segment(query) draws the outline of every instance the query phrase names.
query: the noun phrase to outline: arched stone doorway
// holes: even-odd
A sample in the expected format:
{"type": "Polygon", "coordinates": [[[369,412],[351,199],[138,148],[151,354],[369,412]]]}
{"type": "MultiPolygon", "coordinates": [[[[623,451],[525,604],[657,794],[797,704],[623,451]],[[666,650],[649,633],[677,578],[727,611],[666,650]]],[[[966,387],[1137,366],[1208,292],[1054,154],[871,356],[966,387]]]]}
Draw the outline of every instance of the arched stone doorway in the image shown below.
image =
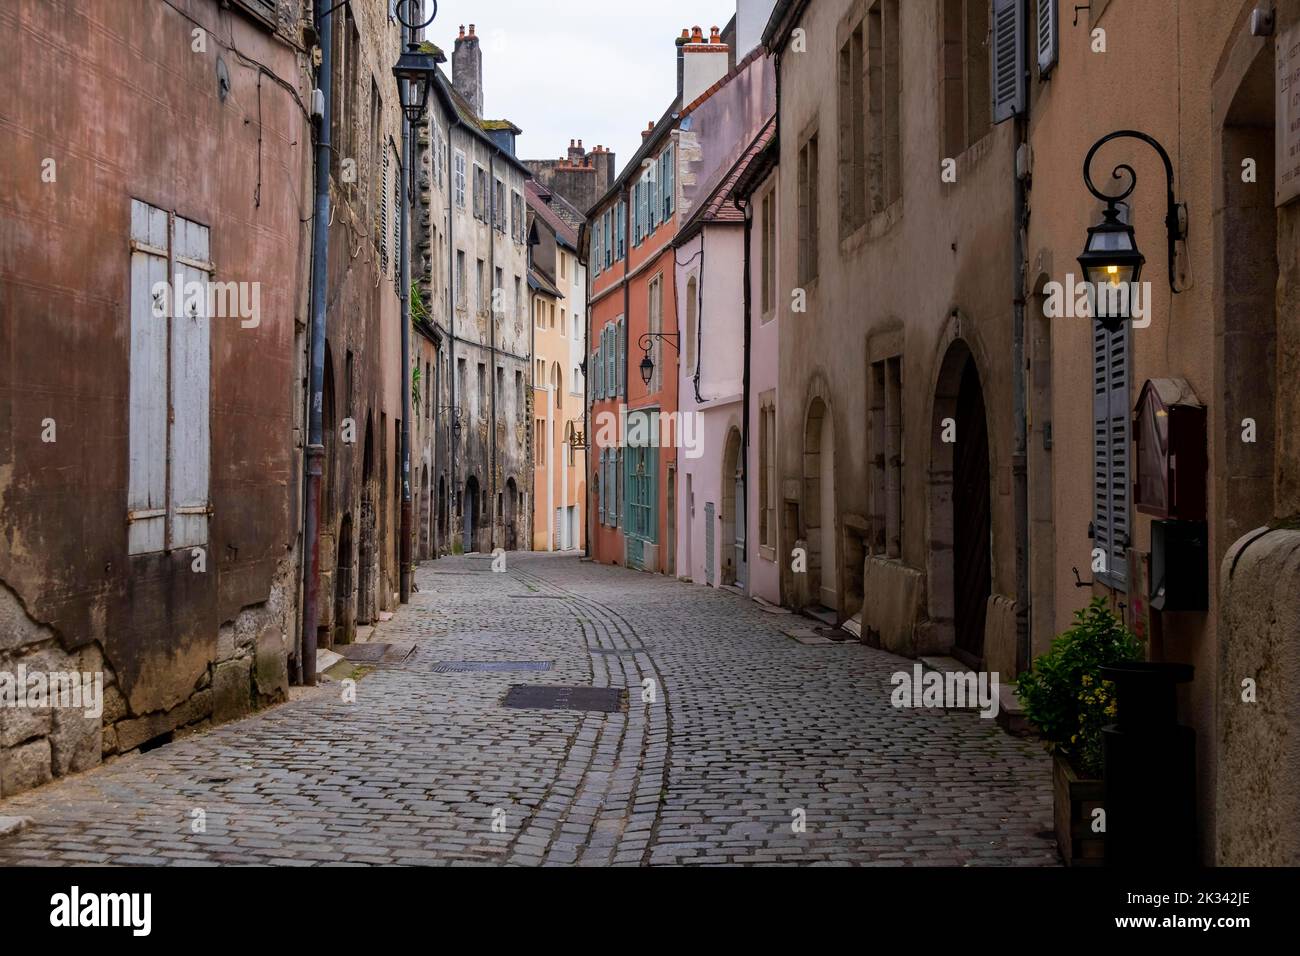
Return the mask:
{"type": "Polygon", "coordinates": [[[419,544],[418,557],[422,560],[427,560],[430,556],[432,531],[431,527],[433,510],[430,493],[430,479],[428,465],[422,466],[418,507],[416,513],[419,524],[419,544]]]}
{"type": "Polygon", "coordinates": [[[379,557],[377,545],[377,525],[373,423],[372,416],[368,412],[363,449],[362,485],[360,505],[360,530],[357,581],[356,619],[358,624],[371,624],[377,617],[377,568],[379,557]]]}
{"type": "Polygon", "coordinates": [[[930,543],[928,570],[929,615],[936,632],[952,645],[952,654],[974,668],[983,666],[985,619],[992,581],[990,463],[988,428],[983,390],[975,361],[968,344],[959,339],[950,344],[941,365],[934,402],[929,490],[930,543]]]}
{"type": "Polygon", "coordinates": [[[833,420],[830,409],[821,398],[815,398],[809,408],[805,422],[803,465],[803,510],[806,517],[808,553],[809,601],[834,613],[839,610],[838,567],[836,544],[835,457],[833,420]]]}
{"type": "Polygon", "coordinates": [[[471,476],[467,479],[463,507],[463,550],[467,553],[477,551],[476,537],[480,503],[479,502],[480,495],[478,482],[476,476],[471,476]]]}
{"type": "Polygon", "coordinates": [[[355,633],[355,615],[353,597],[353,550],[352,517],[350,513],[345,513],[340,520],[335,562],[334,583],[333,644],[351,643],[355,633]]]}
{"type": "Polygon", "coordinates": [[[518,494],[516,480],[512,477],[507,479],[504,504],[504,520],[505,550],[510,551],[517,550],[518,546],[516,513],[518,504],[518,494]]]}
{"type": "Polygon", "coordinates": [[[435,545],[435,556],[438,556],[448,543],[448,523],[449,503],[447,499],[447,484],[445,475],[440,475],[438,482],[437,507],[437,531],[435,545]]]}
{"type": "Polygon", "coordinates": [[[720,551],[721,583],[725,585],[734,585],[743,588],[746,582],[744,493],[741,448],[742,439],[740,430],[733,426],[729,431],[725,444],[720,478],[722,495],[722,530],[719,546],[720,551]]]}

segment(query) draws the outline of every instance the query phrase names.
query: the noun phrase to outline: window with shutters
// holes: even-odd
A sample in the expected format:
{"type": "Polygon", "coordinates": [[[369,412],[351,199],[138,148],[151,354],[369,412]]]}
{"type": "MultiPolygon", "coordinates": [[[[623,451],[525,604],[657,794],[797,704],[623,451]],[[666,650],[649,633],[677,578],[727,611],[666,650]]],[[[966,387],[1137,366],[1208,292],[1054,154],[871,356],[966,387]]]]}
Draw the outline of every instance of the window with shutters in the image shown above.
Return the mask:
{"type": "Polygon", "coordinates": [[[607,359],[606,377],[608,393],[611,398],[621,397],[621,383],[619,379],[616,361],[617,323],[606,326],[605,331],[606,340],[605,351],[607,359]]]}
{"type": "Polygon", "coordinates": [[[467,306],[466,256],[464,250],[457,250],[456,257],[455,292],[455,300],[458,308],[464,310],[467,306]]]}
{"type": "Polygon", "coordinates": [[[778,249],[776,230],[777,210],[775,186],[765,192],[760,205],[761,213],[760,233],[761,237],[760,271],[761,299],[761,313],[763,322],[770,321],[775,314],[776,294],[776,257],[778,249]]]}
{"type": "Polygon", "coordinates": [[[507,227],[506,220],[506,189],[503,181],[495,178],[493,189],[493,201],[492,218],[494,228],[498,231],[504,233],[507,227]]]}
{"type": "Polygon", "coordinates": [[[761,396],[759,439],[759,544],[768,551],[762,555],[769,560],[775,560],[776,534],[776,424],[775,392],[769,392],[761,396]]]}
{"type": "Polygon", "coordinates": [[[693,376],[696,366],[696,344],[698,337],[697,325],[698,321],[698,279],[693,273],[687,281],[685,294],[686,298],[685,307],[686,317],[685,340],[685,374],[693,376]]]}
{"type": "Polygon", "coordinates": [[[894,558],[901,556],[902,527],[902,404],[901,357],[894,356],[871,363],[869,371],[870,486],[872,518],[868,547],[871,554],[894,558]]]}
{"type": "Polygon", "coordinates": [[[487,209],[488,196],[487,191],[487,173],[484,167],[474,164],[473,200],[474,217],[486,223],[488,218],[487,209]]]}
{"type": "Polygon", "coordinates": [[[1130,532],[1129,490],[1130,486],[1130,417],[1129,326],[1127,322],[1113,333],[1094,321],[1093,423],[1094,427],[1094,548],[1101,550],[1105,561],[1105,571],[1094,574],[1096,580],[1118,590],[1127,590],[1127,554],[1130,532]]]}
{"type": "Polygon", "coordinates": [[[993,66],[992,85],[992,122],[996,124],[1023,113],[1026,105],[1027,43],[1024,4],[1019,0],[993,0],[993,13],[991,43],[991,54],[993,66]]]}
{"type": "Polygon", "coordinates": [[[405,209],[403,191],[404,187],[401,162],[395,145],[389,140],[392,151],[393,183],[393,194],[391,224],[391,243],[394,286],[398,295],[402,295],[401,284],[401,269],[400,258],[402,221],[405,209]]]}
{"type": "Polygon", "coordinates": [[[207,291],[212,272],[208,227],[132,199],[131,216],[130,355],[129,374],[129,464],[127,506],[128,552],[140,554],[207,545],[210,508],[210,325],[207,291]],[[187,293],[189,283],[198,283],[204,294],[194,297],[187,293]],[[173,282],[182,283],[179,314],[173,282]]]}
{"type": "Polygon", "coordinates": [[[942,17],[941,93],[945,158],[954,158],[981,139],[990,129],[989,31],[988,0],[943,0],[942,17]]]}
{"type": "Polygon", "coordinates": [[[626,255],[627,208],[626,201],[619,201],[617,208],[617,219],[616,235],[617,261],[623,261],[626,255]]]}
{"type": "Polygon", "coordinates": [[[839,53],[838,76],[840,226],[841,237],[847,236],[866,221],[866,122],[863,26],[860,22],[842,46],[839,53]]]}
{"type": "Polygon", "coordinates": [[[798,159],[798,252],[799,282],[805,284],[815,279],[818,273],[819,215],[818,179],[819,175],[818,138],[814,132],[799,150],[798,159]]]}
{"type": "Polygon", "coordinates": [[[381,177],[380,200],[375,226],[377,234],[381,272],[387,275],[388,269],[389,248],[390,194],[389,186],[390,178],[390,153],[384,149],[383,156],[381,177]]]}
{"type": "Polygon", "coordinates": [[[900,47],[899,0],[877,0],[869,8],[866,20],[866,57],[870,138],[867,157],[867,189],[871,215],[880,213],[902,196],[900,47]]]}
{"type": "Polygon", "coordinates": [[[459,149],[454,152],[454,195],[455,205],[463,210],[466,206],[466,155],[459,149]]]}
{"type": "Polygon", "coordinates": [[[1059,53],[1059,13],[1058,0],[1036,0],[1036,30],[1035,45],[1040,79],[1045,79],[1056,65],[1059,53]]]}

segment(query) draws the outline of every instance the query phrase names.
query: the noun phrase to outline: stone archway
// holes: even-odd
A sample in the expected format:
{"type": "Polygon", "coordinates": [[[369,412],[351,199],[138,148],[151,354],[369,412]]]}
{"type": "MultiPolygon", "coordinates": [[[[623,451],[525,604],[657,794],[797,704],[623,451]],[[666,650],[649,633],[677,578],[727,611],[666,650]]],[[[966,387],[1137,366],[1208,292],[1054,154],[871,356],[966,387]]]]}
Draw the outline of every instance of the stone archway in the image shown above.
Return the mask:
{"type": "Polygon", "coordinates": [[[990,452],[985,400],[979,372],[969,344],[956,338],[948,347],[941,363],[934,396],[928,496],[929,516],[929,541],[927,585],[929,619],[939,644],[951,647],[951,653],[974,668],[983,667],[985,618],[992,585],[990,452]]]}
{"type": "Polygon", "coordinates": [[[742,440],[739,428],[733,426],[729,431],[725,443],[720,475],[722,506],[722,529],[718,545],[720,554],[721,584],[743,587],[745,583],[744,526],[743,502],[741,444],[742,440]]]}
{"type": "Polygon", "coordinates": [[[346,512],[340,519],[334,577],[334,606],[332,639],[331,644],[347,644],[353,641],[355,633],[355,607],[354,600],[352,515],[346,512]]]}
{"type": "Polygon", "coordinates": [[[805,419],[803,463],[803,504],[808,552],[809,601],[837,613],[839,608],[836,520],[834,424],[830,408],[821,397],[812,400],[805,419]]]}

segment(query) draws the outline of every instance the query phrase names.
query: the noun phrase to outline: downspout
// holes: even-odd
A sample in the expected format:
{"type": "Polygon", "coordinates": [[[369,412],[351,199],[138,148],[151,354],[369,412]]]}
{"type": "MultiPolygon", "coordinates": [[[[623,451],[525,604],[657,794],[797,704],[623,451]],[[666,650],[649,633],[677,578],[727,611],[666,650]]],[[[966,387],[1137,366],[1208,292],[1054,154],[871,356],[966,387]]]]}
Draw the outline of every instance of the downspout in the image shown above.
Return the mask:
{"type": "Polygon", "coordinates": [[[488,188],[489,228],[489,251],[488,280],[493,283],[489,306],[490,352],[491,356],[490,375],[488,385],[491,409],[490,454],[490,511],[495,516],[490,525],[489,542],[489,551],[494,551],[497,545],[496,532],[498,522],[503,520],[503,515],[497,513],[497,451],[496,432],[497,416],[496,393],[497,354],[496,335],[496,298],[495,273],[496,219],[495,161],[499,148],[489,156],[488,188]]]}
{"type": "MultiPolygon", "coordinates": [[[[748,197],[744,202],[743,295],[743,381],[742,446],[740,457],[741,479],[741,501],[738,506],[738,514],[743,515],[746,589],[752,594],[748,541],[751,531],[748,509],[748,451],[750,443],[751,395],[751,314],[752,308],[751,267],[752,203],[748,197]]],[[[740,206],[739,196],[732,201],[739,210],[740,206]]]]}
{"type": "MultiPolygon", "coordinates": [[[[1031,657],[1029,563],[1029,526],[1028,503],[1025,317],[1025,229],[1027,225],[1027,167],[1022,177],[1018,168],[1020,148],[1028,142],[1029,77],[1026,77],[1025,115],[1015,117],[1012,159],[1014,183],[1014,204],[1012,274],[1013,309],[1013,413],[1014,421],[1012,467],[1015,545],[1016,613],[1015,617],[1017,674],[1029,669],[1031,657]]],[[[1029,51],[1025,60],[1028,71],[1029,51]]],[[[1028,47],[1028,30],[1024,44],[1028,47]]]]}
{"type": "MultiPolygon", "coordinates": [[[[461,122],[454,106],[448,113],[448,131],[446,149],[447,169],[449,173],[447,236],[448,240],[448,317],[450,333],[449,340],[450,363],[448,376],[449,380],[451,423],[449,428],[448,451],[450,480],[448,510],[448,539],[454,539],[455,503],[460,500],[456,474],[457,445],[459,440],[456,425],[459,420],[459,411],[457,391],[458,371],[456,361],[456,299],[460,291],[458,287],[459,277],[455,271],[455,259],[454,226],[456,211],[452,137],[452,130],[460,126],[461,122]]],[[[463,551],[468,552],[468,546],[462,539],[463,551]]],[[[463,535],[463,514],[461,520],[461,532],[463,535]]]]}
{"type": "Polygon", "coordinates": [[[315,158],[315,201],[312,242],[312,309],[310,335],[308,441],[304,456],[305,490],[303,593],[299,679],[302,686],[314,686],[316,682],[317,636],[319,617],[320,542],[319,537],[321,480],[324,455],[322,411],[329,245],[330,198],[329,188],[332,76],[331,8],[321,9],[322,4],[317,0],[315,15],[315,29],[321,45],[321,57],[318,75],[323,104],[315,158]]]}
{"type": "MultiPolygon", "coordinates": [[[[411,414],[410,311],[410,287],[409,224],[412,180],[410,123],[404,114],[401,121],[401,151],[402,203],[399,212],[400,301],[401,321],[401,384],[403,412],[401,434],[401,501],[399,521],[399,600],[403,605],[410,602],[412,570],[412,506],[410,482],[410,418],[411,414]]],[[[403,47],[410,38],[410,29],[403,23],[401,30],[403,47]]]]}
{"type": "MultiPolygon", "coordinates": [[[[583,432],[586,445],[583,451],[584,463],[583,470],[589,480],[585,483],[586,493],[582,503],[585,529],[584,557],[591,560],[591,500],[592,476],[590,470],[592,458],[589,452],[593,439],[590,428],[590,415],[592,398],[588,383],[594,371],[591,367],[591,299],[593,291],[590,263],[586,261],[584,277],[585,294],[584,307],[584,321],[586,333],[583,344],[584,353],[582,362],[584,391],[583,400],[583,432]]],[[[588,248],[586,223],[579,228],[579,249],[588,248]]]]}

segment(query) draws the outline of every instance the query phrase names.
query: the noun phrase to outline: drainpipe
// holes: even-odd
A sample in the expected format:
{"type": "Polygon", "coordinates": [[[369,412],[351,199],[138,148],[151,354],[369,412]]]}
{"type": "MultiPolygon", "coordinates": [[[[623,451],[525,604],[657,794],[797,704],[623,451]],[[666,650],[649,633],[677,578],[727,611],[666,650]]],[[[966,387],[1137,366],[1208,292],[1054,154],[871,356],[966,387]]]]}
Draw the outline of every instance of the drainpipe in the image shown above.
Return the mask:
{"type": "MultiPolygon", "coordinates": [[[[584,370],[583,421],[586,446],[583,450],[584,465],[583,470],[587,477],[585,497],[582,503],[585,529],[584,556],[588,559],[592,558],[591,537],[591,495],[592,479],[590,468],[592,459],[589,452],[593,442],[593,438],[590,427],[592,397],[588,385],[590,378],[594,371],[591,367],[591,319],[592,315],[591,302],[593,288],[590,261],[585,264],[584,284],[586,291],[584,306],[584,320],[586,332],[583,345],[584,351],[582,366],[584,370]]],[[[579,249],[588,248],[586,223],[579,230],[579,249]]]]}
{"type": "MultiPolygon", "coordinates": [[[[456,300],[460,291],[458,287],[459,277],[455,270],[455,258],[454,227],[456,211],[452,137],[452,130],[460,126],[461,122],[454,108],[449,112],[446,151],[446,168],[448,172],[448,215],[447,226],[448,248],[448,319],[450,332],[449,339],[449,383],[451,422],[448,432],[448,459],[450,479],[449,490],[450,500],[447,504],[449,541],[454,540],[456,515],[455,503],[460,500],[456,471],[456,463],[459,437],[455,426],[459,419],[459,411],[457,390],[458,372],[456,361],[456,300]]],[[[463,514],[461,519],[463,535],[463,514]]]]}
{"type": "Polygon", "coordinates": [[[312,243],[312,309],[310,335],[308,441],[304,456],[305,488],[303,603],[301,626],[300,682],[304,687],[316,684],[317,632],[319,615],[320,542],[319,538],[321,479],[324,455],[322,414],[328,268],[330,204],[329,188],[332,75],[331,8],[323,10],[318,0],[315,11],[315,29],[321,45],[321,58],[318,76],[323,104],[314,165],[315,196],[312,243]]]}
{"type": "MultiPolygon", "coordinates": [[[[743,382],[742,447],[740,456],[742,501],[738,504],[738,514],[743,515],[743,526],[745,530],[745,587],[747,593],[752,593],[748,540],[752,530],[748,510],[748,451],[750,443],[751,359],[751,319],[752,305],[751,272],[752,202],[747,197],[744,203],[743,294],[743,382]]],[[[737,197],[732,201],[739,210],[741,201],[737,197]]]]}
{"type": "Polygon", "coordinates": [[[497,545],[496,532],[498,522],[502,522],[502,529],[504,535],[504,516],[496,512],[498,494],[497,479],[497,448],[496,433],[497,415],[496,392],[497,371],[496,316],[495,304],[497,296],[495,277],[496,218],[495,163],[499,149],[489,156],[488,188],[489,240],[488,280],[493,284],[489,304],[489,320],[491,356],[488,385],[491,410],[490,423],[490,512],[494,517],[490,524],[489,539],[489,552],[494,551],[497,545]]]}
{"type": "MultiPolygon", "coordinates": [[[[411,365],[410,360],[410,286],[409,225],[411,192],[413,176],[411,161],[410,122],[403,115],[401,125],[402,202],[399,212],[399,230],[402,394],[401,462],[402,468],[401,503],[399,521],[399,602],[405,604],[410,602],[412,570],[412,525],[413,521],[410,476],[411,365]]],[[[401,30],[403,49],[409,39],[410,30],[404,24],[401,30]]]]}
{"type": "MultiPolygon", "coordinates": [[[[1013,413],[1014,421],[1012,467],[1015,546],[1016,607],[1015,619],[1017,672],[1021,673],[1028,669],[1031,657],[1029,563],[1029,520],[1028,507],[1025,315],[1025,229],[1027,225],[1027,167],[1024,176],[1019,175],[1018,160],[1021,148],[1028,143],[1028,92],[1026,98],[1026,114],[1015,118],[1013,144],[1014,205],[1012,271],[1013,313],[1013,413]]],[[[1028,46],[1028,30],[1024,43],[1028,46]]],[[[1031,61],[1027,51],[1026,64],[1031,61]]]]}

